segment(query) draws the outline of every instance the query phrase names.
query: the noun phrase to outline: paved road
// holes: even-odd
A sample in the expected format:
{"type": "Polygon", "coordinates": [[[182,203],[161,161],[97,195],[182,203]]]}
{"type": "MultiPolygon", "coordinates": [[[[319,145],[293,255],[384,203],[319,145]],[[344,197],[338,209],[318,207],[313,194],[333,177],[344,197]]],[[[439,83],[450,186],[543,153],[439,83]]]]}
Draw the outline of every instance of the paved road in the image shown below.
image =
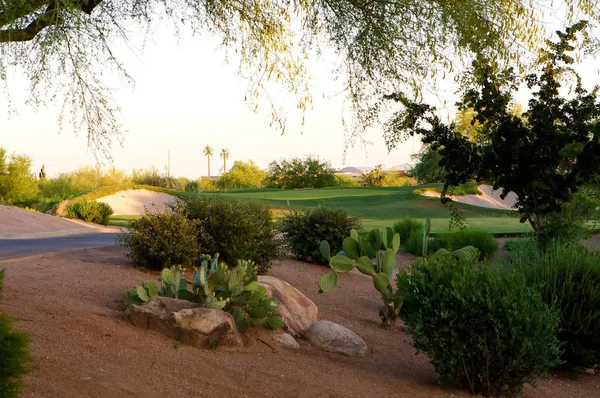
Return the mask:
{"type": "Polygon", "coordinates": [[[93,233],[95,234],[75,235],[61,237],[34,239],[12,240],[4,240],[0,239],[0,260],[3,260],[40,254],[70,251],[75,250],[88,248],[109,246],[115,244],[114,238],[115,234],[111,233],[93,233]]]}

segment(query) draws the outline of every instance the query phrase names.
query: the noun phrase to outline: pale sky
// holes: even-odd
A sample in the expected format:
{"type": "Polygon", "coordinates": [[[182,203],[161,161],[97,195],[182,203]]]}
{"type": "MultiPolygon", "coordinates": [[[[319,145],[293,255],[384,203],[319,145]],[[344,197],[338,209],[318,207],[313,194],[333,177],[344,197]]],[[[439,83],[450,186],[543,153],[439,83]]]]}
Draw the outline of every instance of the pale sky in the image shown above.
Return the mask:
{"type": "MultiPolygon", "coordinates": [[[[420,141],[411,139],[388,154],[379,127],[366,132],[371,143],[365,152],[362,148],[349,149],[344,164],[343,159],[345,138],[342,122],[345,95],[341,90],[341,81],[335,81],[330,69],[334,66],[324,61],[311,62],[313,105],[305,114],[305,125],[301,125],[301,115],[291,98],[284,103],[289,106],[287,127],[284,136],[269,125],[271,120],[270,110],[265,108],[253,113],[244,101],[248,81],[238,76],[238,62],[231,53],[229,63],[224,62],[226,53],[207,37],[192,38],[183,34],[179,41],[167,26],[159,26],[142,52],[121,45],[117,50],[136,83],[133,87],[119,81],[116,76],[112,79],[117,103],[121,108],[119,120],[125,129],[123,147],[115,143],[111,151],[115,167],[130,173],[134,169],[156,167],[161,172],[165,170],[169,149],[171,156],[171,175],[196,178],[207,174],[207,162],[201,151],[208,143],[216,153],[211,162],[212,175],[216,175],[223,163],[218,154],[225,146],[230,150],[229,168],[235,160],[252,160],[264,168],[273,160],[312,154],[331,161],[333,167],[382,165],[389,167],[411,162],[410,155],[420,149],[420,141]]],[[[17,74],[8,78],[13,106],[19,112],[8,117],[6,95],[0,95],[0,122],[1,146],[12,152],[28,154],[33,160],[33,171],[37,172],[44,163],[49,176],[97,163],[83,135],[75,136],[67,124],[61,135],[57,134],[58,105],[36,110],[24,105],[26,84],[17,74]]],[[[585,72],[584,81],[596,83],[597,69],[593,62],[585,72]]]]}

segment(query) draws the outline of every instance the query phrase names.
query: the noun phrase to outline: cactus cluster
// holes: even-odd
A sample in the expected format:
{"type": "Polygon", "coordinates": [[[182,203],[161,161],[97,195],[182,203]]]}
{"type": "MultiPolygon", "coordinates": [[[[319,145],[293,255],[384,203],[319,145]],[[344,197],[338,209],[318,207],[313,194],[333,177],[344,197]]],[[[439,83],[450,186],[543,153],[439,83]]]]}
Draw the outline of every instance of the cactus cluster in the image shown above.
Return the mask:
{"type": "Polygon", "coordinates": [[[160,288],[154,282],[146,282],[139,285],[127,292],[127,303],[132,304],[142,304],[154,296],[163,296],[186,300],[201,304],[207,308],[221,309],[230,313],[235,319],[237,328],[241,332],[247,331],[250,326],[265,326],[275,330],[283,326],[283,319],[276,314],[279,304],[276,298],[266,297],[266,289],[257,282],[257,265],[251,261],[240,260],[235,268],[231,268],[224,263],[218,261],[218,254],[213,258],[203,255],[199,267],[193,267],[193,282],[189,283],[184,277],[185,269],[180,266],[174,266],[163,269],[159,278],[160,288]]]}
{"type": "Polygon", "coordinates": [[[364,274],[372,277],[375,289],[381,294],[384,305],[379,313],[383,324],[389,326],[398,316],[402,302],[397,298],[391,282],[392,274],[395,264],[395,256],[400,247],[400,236],[389,227],[382,230],[374,229],[369,232],[366,243],[360,239],[356,230],[351,230],[351,235],[343,240],[343,251],[332,257],[330,251],[328,241],[321,241],[320,246],[321,255],[328,260],[332,271],[319,279],[319,287],[321,292],[328,292],[335,288],[337,283],[338,273],[345,273],[355,268],[364,274]]]}

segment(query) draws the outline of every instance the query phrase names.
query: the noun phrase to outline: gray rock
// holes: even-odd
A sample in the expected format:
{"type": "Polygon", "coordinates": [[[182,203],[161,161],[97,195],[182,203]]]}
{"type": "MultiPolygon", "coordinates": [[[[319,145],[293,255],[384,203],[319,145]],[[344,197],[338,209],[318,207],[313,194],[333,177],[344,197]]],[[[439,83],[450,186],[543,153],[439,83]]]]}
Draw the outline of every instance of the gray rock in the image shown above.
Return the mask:
{"type": "Polygon", "coordinates": [[[241,345],[242,341],[233,318],[230,314],[220,310],[203,308],[198,304],[187,301],[163,297],[154,297],[142,306],[130,305],[125,314],[125,319],[138,327],[159,332],[167,336],[178,340],[185,344],[200,347],[208,347],[216,339],[219,345],[241,345]]]}
{"type": "Polygon", "coordinates": [[[273,340],[279,344],[284,347],[295,349],[299,349],[300,347],[298,343],[295,339],[294,337],[289,334],[285,333],[281,333],[273,335],[273,340]]]}
{"type": "Polygon", "coordinates": [[[338,353],[349,356],[365,356],[369,348],[360,337],[350,330],[341,325],[328,321],[322,320],[316,322],[304,332],[304,337],[313,345],[319,347],[325,350],[338,353]]]}

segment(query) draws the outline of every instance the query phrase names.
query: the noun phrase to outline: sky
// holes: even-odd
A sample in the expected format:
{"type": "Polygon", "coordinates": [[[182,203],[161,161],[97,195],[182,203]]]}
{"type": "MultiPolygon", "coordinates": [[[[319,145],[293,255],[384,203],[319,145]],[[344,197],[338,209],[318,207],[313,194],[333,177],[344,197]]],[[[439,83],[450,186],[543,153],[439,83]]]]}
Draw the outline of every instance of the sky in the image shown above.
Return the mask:
{"type": "MultiPolygon", "coordinates": [[[[217,47],[217,42],[206,37],[193,37],[183,34],[178,40],[169,26],[158,26],[143,51],[122,45],[116,49],[135,82],[134,88],[113,76],[110,80],[116,102],[121,108],[119,119],[125,132],[122,146],[115,142],[111,150],[113,163],[102,162],[104,167],[112,166],[125,171],[154,167],[164,173],[170,158],[170,174],[194,179],[207,174],[207,160],[202,153],[203,146],[210,145],[216,153],[211,162],[211,174],[218,174],[223,164],[218,154],[222,148],[229,148],[228,168],[237,160],[251,160],[264,168],[272,161],[295,156],[316,155],[331,162],[334,167],[383,165],[389,167],[411,162],[411,155],[420,149],[419,139],[410,139],[388,154],[380,128],[371,128],[365,137],[372,142],[366,147],[349,148],[344,159],[345,138],[343,123],[345,94],[342,90],[342,81],[336,81],[332,72],[333,62],[314,60],[309,63],[313,101],[312,107],[306,112],[304,125],[293,101],[285,101],[288,120],[284,135],[271,126],[271,112],[265,107],[253,112],[244,101],[249,82],[238,75],[238,63],[230,53],[230,63],[226,62],[226,51],[217,47]]],[[[50,177],[88,165],[98,164],[83,135],[76,136],[68,127],[59,135],[57,120],[60,110],[58,106],[36,109],[24,105],[27,83],[17,72],[8,78],[15,115],[0,114],[0,145],[9,151],[30,156],[33,161],[32,171],[37,172],[43,163],[50,177]]],[[[597,81],[597,69],[592,65],[586,72],[589,81],[597,81]]],[[[7,110],[7,96],[0,95],[0,110],[7,110]]]]}

